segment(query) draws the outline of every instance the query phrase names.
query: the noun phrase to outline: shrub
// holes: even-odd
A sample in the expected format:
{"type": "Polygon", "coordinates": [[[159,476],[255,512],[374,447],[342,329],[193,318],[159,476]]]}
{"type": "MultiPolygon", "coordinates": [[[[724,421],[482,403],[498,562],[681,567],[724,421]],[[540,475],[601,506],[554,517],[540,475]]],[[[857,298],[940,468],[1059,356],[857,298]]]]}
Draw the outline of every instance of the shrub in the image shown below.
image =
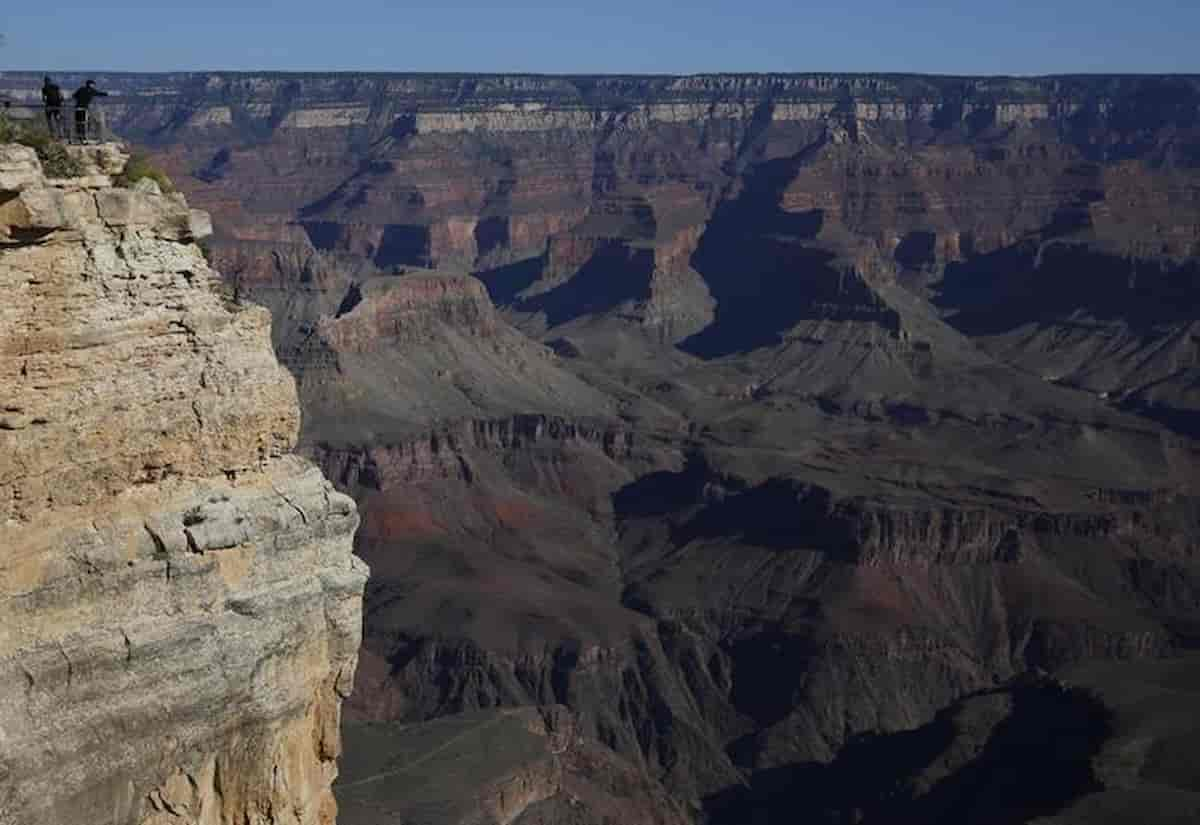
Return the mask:
{"type": "Polygon", "coordinates": [[[45,174],[49,177],[72,177],[81,175],[83,170],[79,163],[67,150],[62,143],[54,139],[45,128],[21,121],[14,121],[0,113],[0,143],[17,143],[34,149],[42,164],[45,174]]]}
{"type": "Polygon", "coordinates": [[[140,153],[134,153],[130,158],[124,170],[116,181],[119,186],[130,187],[141,179],[148,178],[156,182],[163,193],[170,193],[175,191],[174,184],[161,168],[155,165],[147,155],[140,153]]]}

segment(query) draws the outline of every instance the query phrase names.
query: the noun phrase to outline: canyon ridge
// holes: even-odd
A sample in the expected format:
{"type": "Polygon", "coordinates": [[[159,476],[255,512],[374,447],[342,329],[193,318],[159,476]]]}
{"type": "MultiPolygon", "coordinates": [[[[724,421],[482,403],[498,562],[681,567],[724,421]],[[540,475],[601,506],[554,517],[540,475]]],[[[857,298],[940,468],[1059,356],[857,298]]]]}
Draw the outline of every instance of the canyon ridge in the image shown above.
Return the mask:
{"type": "MultiPolygon", "coordinates": [[[[0,385],[71,391],[24,374],[27,352],[72,352],[73,371],[102,369],[105,346],[135,349],[160,332],[218,365],[199,386],[139,383],[154,399],[114,390],[135,424],[71,423],[150,450],[159,433],[175,434],[142,457],[55,480],[55,416],[20,398],[0,429],[21,456],[1,481],[10,522],[29,528],[60,500],[235,475],[197,500],[205,519],[273,507],[279,527],[319,533],[340,573],[301,578],[314,593],[296,596],[278,644],[312,648],[307,683],[288,667],[278,708],[255,708],[271,736],[314,736],[325,788],[333,778],[335,707],[346,698],[339,823],[1188,823],[1200,816],[1190,712],[1200,687],[1200,79],[1188,76],[956,78],[923,75],[711,75],[689,77],[339,74],[98,74],[110,127],[150,155],[212,220],[203,254],[221,274],[219,290],[187,293],[211,278],[191,246],[188,267],[171,265],[173,289],[242,320],[200,327],[168,317],[103,342],[115,316],[96,295],[80,317],[96,342],[42,345],[31,331],[0,350],[0,385]],[[225,371],[204,335],[254,339],[252,366],[225,371]],[[354,591],[361,563],[345,553],[357,517],[354,553],[372,569],[364,592],[364,636],[355,668],[354,591]],[[290,380],[272,370],[270,344],[293,378],[301,421],[289,405],[290,380]]],[[[0,270],[31,295],[60,290],[67,263],[40,268],[9,263],[78,242],[61,224],[11,223],[0,270]]],[[[87,582],[88,555],[61,548],[123,542],[89,512],[80,536],[45,536],[48,557],[87,582]]],[[[28,668],[30,697],[66,667],[65,691],[80,680],[66,640],[28,668]]],[[[172,566],[157,520],[131,526],[148,564],[172,566]]],[[[52,305],[45,296],[16,304],[0,336],[52,305]]],[[[198,755],[180,764],[202,798],[215,770],[198,755]]],[[[40,77],[0,74],[0,95],[21,99],[40,77]]],[[[166,244],[206,235],[147,217],[166,244]]],[[[247,555],[241,575],[273,575],[275,560],[247,555]]],[[[189,553],[219,576],[228,550],[189,553]]],[[[120,659],[138,638],[87,643],[120,659]]],[[[233,623],[260,609],[226,596],[233,623]]],[[[74,250],[80,273],[110,260],[74,250]]],[[[96,233],[134,231],[103,214],[96,233]]],[[[21,204],[52,183],[12,188],[21,204]]],[[[101,604],[60,594],[71,611],[101,604]]]]}

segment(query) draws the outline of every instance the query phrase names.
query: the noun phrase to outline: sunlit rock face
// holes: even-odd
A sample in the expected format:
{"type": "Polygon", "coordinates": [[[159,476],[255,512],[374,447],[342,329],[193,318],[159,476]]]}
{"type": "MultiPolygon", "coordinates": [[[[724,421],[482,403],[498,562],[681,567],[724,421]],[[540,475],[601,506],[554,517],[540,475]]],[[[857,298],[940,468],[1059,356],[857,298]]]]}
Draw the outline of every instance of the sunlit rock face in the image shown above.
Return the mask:
{"type": "Polygon", "coordinates": [[[350,554],[358,517],[353,501],[332,489],[316,467],[292,454],[300,422],[294,383],[272,354],[267,311],[225,301],[196,242],[212,231],[206,215],[145,182],[128,189],[112,186],[127,157],[113,145],[76,151],[85,171],[82,177],[47,181],[32,150],[7,144],[0,149],[0,488],[0,822],[24,825],[71,823],[276,823],[326,825],[336,818],[330,786],[338,771],[340,708],[353,683],[361,630],[361,598],[367,567],[350,554]]]}

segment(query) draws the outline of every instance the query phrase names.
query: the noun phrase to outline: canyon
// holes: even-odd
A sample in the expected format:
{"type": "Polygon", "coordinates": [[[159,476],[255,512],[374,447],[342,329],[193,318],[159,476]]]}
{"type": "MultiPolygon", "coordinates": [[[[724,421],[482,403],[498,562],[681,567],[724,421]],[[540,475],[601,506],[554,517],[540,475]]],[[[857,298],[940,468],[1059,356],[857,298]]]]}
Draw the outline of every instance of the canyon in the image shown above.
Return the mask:
{"type": "MultiPolygon", "coordinates": [[[[1200,83],[1195,77],[968,78],[867,75],[620,77],[208,73],[100,76],[110,127],[158,161],[188,198],[214,216],[205,252],[222,276],[222,299],[242,315],[267,307],[274,353],[294,377],[301,414],[297,449],[357,505],[356,555],[370,564],[362,653],[348,700],[341,822],[605,822],[1185,822],[1200,809],[1200,782],[1175,763],[1196,744],[1180,710],[1194,694],[1200,614],[1200,83]]],[[[198,416],[255,415],[245,393],[228,393],[198,416]]],[[[197,448],[154,463],[159,474],[191,476],[197,448]]],[[[0,93],[19,100],[41,78],[4,73],[0,93]]],[[[35,519],[41,489],[12,506],[35,519]]],[[[109,477],[51,485],[80,491],[109,477]]],[[[256,398],[271,382],[246,379],[256,398]]]]}

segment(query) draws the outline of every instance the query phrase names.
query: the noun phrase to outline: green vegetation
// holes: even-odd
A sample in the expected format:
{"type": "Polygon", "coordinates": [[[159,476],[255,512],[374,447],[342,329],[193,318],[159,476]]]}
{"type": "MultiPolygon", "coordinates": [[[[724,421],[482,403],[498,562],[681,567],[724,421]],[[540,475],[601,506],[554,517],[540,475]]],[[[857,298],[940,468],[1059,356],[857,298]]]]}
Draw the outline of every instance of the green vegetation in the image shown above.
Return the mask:
{"type": "Polygon", "coordinates": [[[161,168],[155,165],[147,155],[140,153],[134,153],[130,158],[124,170],[115,182],[120,186],[131,187],[139,180],[148,178],[156,182],[163,193],[170,193],[175,191],[174,184],[161,168]]]}
{"type": "Polygon", "coordinates": [[[45,174],[49,177],[71,177],[80,175],[83,171],[77,160],[70,154],[62,143],[54,139],[44,127],[23,121],[15,121],[0,112],[0,143],[17,143],[34,149],[42,164],[45,174]]]}

